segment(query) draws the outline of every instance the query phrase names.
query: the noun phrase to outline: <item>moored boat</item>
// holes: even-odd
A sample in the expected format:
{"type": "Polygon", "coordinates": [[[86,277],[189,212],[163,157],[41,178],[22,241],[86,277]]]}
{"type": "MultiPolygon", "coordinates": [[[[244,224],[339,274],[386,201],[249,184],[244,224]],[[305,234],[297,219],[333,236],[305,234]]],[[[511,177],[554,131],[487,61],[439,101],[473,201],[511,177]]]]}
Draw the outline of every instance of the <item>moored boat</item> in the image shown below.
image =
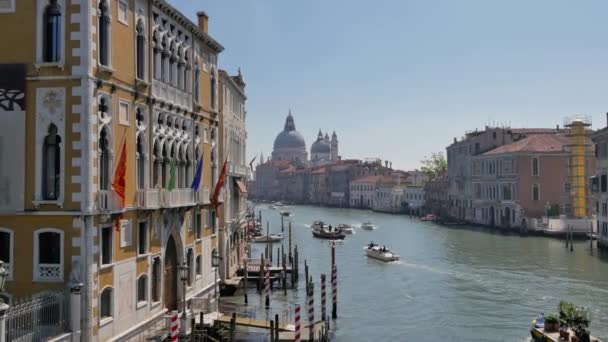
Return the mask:
{"type": "Polygon", "coordinates": [[[437,216],[432,214],[429,214],[425,216],[421,218],[420,217],[420,221],[428,221],[433,222],[438,220],[437,216]]]}
{"type": "Polygon", "coordinates": [[[373,230],[377,227],[370,222],[371,221],[367,221],[361,224],[361,228],[365,230],[373,230]]]}
{"type": "Polygon", "coordinates": [[[400,256],[391,250],[386,248],[386,246],[381,246],[372,242],[364,248],[368,257],[387,262],[400,260],[400,256]]]}
{"type": "Polygon", "coordinates": [[[327,226],[323,221],[317,220],[319,221],[314,221],[312,225],[311,224],[311,229],[319,229],[326,228],[327,226]]]}
{"type": "Polygon", "coordinates": [[[283,237],[282,235],[278,234],[271,234],[269,235],[264,235],[256,236],[251,239],[252,242],[257,243],[277,242],[282,241],[283,237]]]}

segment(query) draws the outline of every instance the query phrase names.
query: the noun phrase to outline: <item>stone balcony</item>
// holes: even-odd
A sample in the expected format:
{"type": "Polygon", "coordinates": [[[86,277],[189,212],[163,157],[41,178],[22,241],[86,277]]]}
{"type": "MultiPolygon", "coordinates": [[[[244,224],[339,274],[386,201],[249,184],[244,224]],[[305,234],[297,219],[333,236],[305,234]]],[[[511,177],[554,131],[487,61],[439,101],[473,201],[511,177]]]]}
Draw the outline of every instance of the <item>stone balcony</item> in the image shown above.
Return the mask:
{"type": "Polygon", "coordinates": [[[189,188],[185,189],[175,189],[171,191],[167,189],[162,189],[160,195],[161,203],[163,207],[172,207],[193,206],[195,205],[194,194],[193,190],[189,188]]]}
{"type": "Polygon", "coordinates": [[[160,208],[160,189],[140,189],[137,193],[137,203],[140,208],[149,209],[155,209],[160,208]]]}

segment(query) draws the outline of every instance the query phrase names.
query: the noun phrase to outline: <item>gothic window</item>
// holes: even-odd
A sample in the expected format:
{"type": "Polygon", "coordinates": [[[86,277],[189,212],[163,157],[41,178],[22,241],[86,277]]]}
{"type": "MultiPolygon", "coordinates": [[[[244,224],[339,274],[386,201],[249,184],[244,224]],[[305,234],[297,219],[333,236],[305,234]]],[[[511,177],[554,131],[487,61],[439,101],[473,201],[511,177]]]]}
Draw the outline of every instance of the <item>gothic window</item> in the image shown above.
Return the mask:
{"type": "Polygon", "coordinates": [[[99,63],[105,66],[109,66],[110,54],[110,28],[111,22],[109,14],[109,8],[107,0],[102,0],[99,4],[98,34],[99,63]]]}
{"type": "Polygon", "coordinates": [[[143,25],[143,21],[139,20],[137,25],[136,46],[137,76],[138,79],[145,79],[145,31],[143,25]]]}
{"type": "Polygon", "coordinates": [[[163,44],[162,46],[163,50],[161,56],[161,77],[163,82],[168,83],[169,81],[169,55],[170,57],[168,38],[166,32],[163,39],[163,44]]]}
{"type": "Polygon", "coordinates": [[[194,76],[194,98],[197,103],[200,103],[200,85],[199,87],[200,81],[200,70],[197,63],[196,65],[195,63],[194,76]]]}
{"type": "Polygon", "coordinates": [[[53,124],[49,125],[48,135],[44,138],[42,168],[43,166],[43,180],[42,178],[43,196],[43,200],[56,200],[59,198],[60,190],[60,163],[61,147],[60,149],[61,138],[57,133],[57,127],[53,124]]]}
{"type": "Polygon", "coordinates": [[[196,276],[201,276],[202,272],[201,266],[201,260],[202,258],[200,254],[196,256],[195,269],[196,276]]]}
{"type": "Polygon", "coordinates": [[[156,188],[160,185],[159,178],[159,170],[161,166],[161,157],[159,149],[158,144],[156,141],[154,144],[154,157],[152,181],[154,182],[154,187],[156,188]]]}
{"type": "Polygon", "coordinates": [[[169,156],[167,151],[166,142],[163,146],[162,157],[162,164],[163,164],[161,168],[161,182],[162,188],[166,188],[167,187],[168,179],[168,172],[167,172],[170,165],[169,160],[169,156]]]}
{"type": "Polygon", "coordinates": [[[61,16],[62,18],[61,8],[57,0],[51,0],[49,4],[45,9],[44,15],[43,38],[43,62],[59,62],[60,58],[61,40],[61,16]]]}
{"type": "Polygon", "coordinates": [[[174,41],[171,45],[169,61],[169,74],[170,72],[169,82],[172,86],[176,87],[177,85],[177,58],[176,56],[177,54],[174,41]]]}
{"type": "Polygon", "coordinates": [[[109,136],[107,131],[107,127],[104,127],[100,133],[98,145],[99,153],[99,178],[100,190],[110,190],[110,145],[109,136]]]}
{"type": "Polygon", "coordinates": [[[187,250],[187,255],[186,260],[188,269],[187,284],[188,286],[192,286],[192,282],[193,266],[194,260],[193,251],[192,247],[187,250]]]}
{"type": "Polygon", "coordinates": [[[140,133],[137,137],[137,181],[138,189],[145,189],[145,149],[143,139],[140,133]]]}
{"type": "Polygon", "coordinates": [[[158,31],[155,31],[153,35],[154,55],[153,63],[154,73],[154,78],[158,80],[162,80],[161,69],[162,64],[161,59],[161,55],[162,51],[161,47],[161,43],[159,40],[158,31]]]}

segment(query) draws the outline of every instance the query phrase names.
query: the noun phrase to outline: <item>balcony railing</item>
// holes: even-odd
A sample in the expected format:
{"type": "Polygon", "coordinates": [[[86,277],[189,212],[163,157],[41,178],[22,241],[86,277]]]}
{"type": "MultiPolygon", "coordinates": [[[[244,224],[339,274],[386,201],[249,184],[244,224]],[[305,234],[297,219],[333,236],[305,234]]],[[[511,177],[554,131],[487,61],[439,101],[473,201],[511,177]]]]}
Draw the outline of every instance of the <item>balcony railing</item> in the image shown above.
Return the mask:
{"type": "Polygon", "coordinates": [[[160,207],[160,191],[157,189],[147,189],[149,190],[140,189],[137,193],[138,206],[142,208],[149,209],[156,209],[160,207]]]}
{"type": "Polygon", "coordinates": [[[230,161],[228,170],[230,174],[241,176],[248,176],[249,174],[249,169],[246,165],[242,165],[231,162],[230,161]]]}
{"type": "Polygon", "coordinates": [[[116,195],[114,191],[110,190],[99,190],[97,198],[97,206],[100,211],[110,211],[120,209],[119,202],[116,195]]]}
{"type": "Polygon", "coordinates": [[[161,202],[163,207],[171,207],[190,206],[194,205],[194,192],[189,188],[187,189],[175,189],[171,191],[163,189],[161,193],[161,202]]]}

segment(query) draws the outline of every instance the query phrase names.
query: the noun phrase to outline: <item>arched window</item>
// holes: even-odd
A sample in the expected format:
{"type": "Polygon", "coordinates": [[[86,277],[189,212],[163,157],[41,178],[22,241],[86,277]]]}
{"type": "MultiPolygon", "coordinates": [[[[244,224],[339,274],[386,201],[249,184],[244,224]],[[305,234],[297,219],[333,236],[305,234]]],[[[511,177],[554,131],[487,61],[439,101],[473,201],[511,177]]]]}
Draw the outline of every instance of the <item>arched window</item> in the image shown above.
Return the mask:
{"type": "Polygon", "coordinates": [[[63,251],[64,247],[63,236],[63,231],[56,229],[47,228],[43,229],[40,229],[34,232],[34,281],[43,281],[50,280],[52,281],[63,280],[63,251]]]}
{"type": "Polygon", "coordinates": [[[161,182],[162,188],[166,188],[168,181],[168,169],[170,165],[170,161],[169,156],[167,150],[167,143],[166,141],[164,145],[163,143],[162,157],[161,178],[161,182]]]}
{"type": "Polygon", "coordinates": [[[105,66],[109,66],[110,58],[110,29],[111,21],[109,13],[109,8],[107,0],[102,0],[99,4],[98,34],[99,63],[105,66]]]}
{"type": "MultiPolygon", "coordinates": [[[[172,162],[174,163],[173,167],[175,168],[174,173],[174,181],[173,185],[176,187],[179,187],[179,169],[178,171],[180,161],[179,160],[178,156],[177,147],[176,149],[177,142],[175,142],[172,144],[170,157],[172,162]]],[[[170,173],[170,169],[171,165],[169,163],[169,180],[171,176],[170,173]]]]}
{"type": "Polygon", "coordinates": [[[108,319],[113,317],[113,288],[109,286],[103,289],[100,295],[100,303],[99,314],[100,320],[108,319]]]}
{"type": "Polygon", "coordinates": [[[163,39],[161,59],[161,77],[163,82],[168,83],[169,81],[169,57],[170,55],[168,37],[167,39],[167,34],[166,32],[163,38],[163,39]]]}
{"type": "Polygon", "coordinates": [[[57,0],[50,0],[49,4],[46,8],[44,14],[43,45],[43,62],[57,62],[60,60],[61,38],[61,16],[62,18],[61,8],[57,0]]]}
{"type": "Polygon", "coordinates": [[[175,45],[175,42],[172,42],[170,51],[169,62],[169,74],[170,72],[169,82],[172,86],[176,87],[177,85],[177,53],[175,45]]]}
{"type": "Polygon", "coordinates": [[[142,20],[139,20],[137,25],[136,46],[137,78],[141,79],[145,79],[145,31],[142,20]]]}
{"type": "Polygon", "coordinates": [[[44,139],[42,164],[43,172],[42,170],[43,180],[42,178],[43,196],[43,200],[56,200],[59,198],[60,190],[60,162],[61,150],[60,145],[61,141],[61,137],[57,135],[57,128],[53,123],[49,127],[48,134],[44,139]]]}
{"type": "Polygon", "coordinates": [[[138,189],[145,189],[145,149],[143,139],[140,133],[137,137],[137,181],[138,189]]]}
{"type": "Polygon", "coordinates": [[[532,157],[532,175],[534,176],[538,176],[539,174],[539,162],[538,158],[534,157],[533,159],[532,157]]]}
{"type": "Polygon", "coordinates": [[[158,80],[162,80],[161,69],[161,57],[162,49],[160,40],[158,32],[156,29],[153,35],[154,57],[153,62],[154,74],[154,78],[158,80]]]}
{"type": "Polygon", "coordinates": [[[188,269],[187,280],[187,284],[188,286],[192,286],[192,275],[194,270],[193,269],[194,257],[193,250],[194,249],[190,248],[187,251],[186,260],[188,269]]]}
{"type": "Polygon", "coordinates": [[[195,64],[194,75],[194,98],[197,103],[200,103],[200,71],[199,67],[197,62],[197,64],[195,64]]]}
{"type": "Polygon", "coordinates": [[[147,277],[144,273],[138,278],[137,283],[137,303],[139,304],[147,301],[147,277]]]}
{"type": "Polygon", "coordinates": [[[110,162],[109,137],[106,126],[101,131],[99,138],[98,144],[99,154],[99,178],[100,190],[110,190],[110,162]]]}
{"type": "Polygon", "coordinates": [[[153,152],[154,150],[153,161],[153,166],[152,173],[153,171],[152,180],[154,188],[156,188],[160,186],[161,182],[159,178],[161,163],[161,159],[162,157],[159,150],[158,142],[155,142],[154,145],[153,152]]]}

